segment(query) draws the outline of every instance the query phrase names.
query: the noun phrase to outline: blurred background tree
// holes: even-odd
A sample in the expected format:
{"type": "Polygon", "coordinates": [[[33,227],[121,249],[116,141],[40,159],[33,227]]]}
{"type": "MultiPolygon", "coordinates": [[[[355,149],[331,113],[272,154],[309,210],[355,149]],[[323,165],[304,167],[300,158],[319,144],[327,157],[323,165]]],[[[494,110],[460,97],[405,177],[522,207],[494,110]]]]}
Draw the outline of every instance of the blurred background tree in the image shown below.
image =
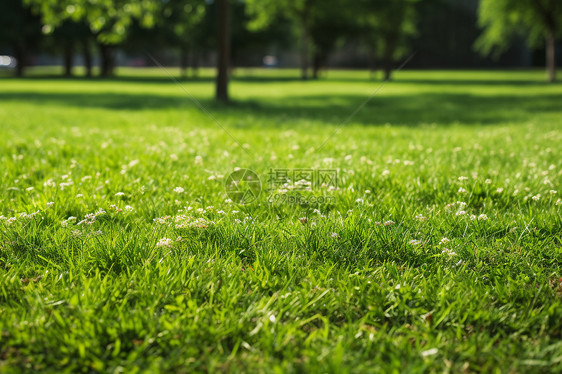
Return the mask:
{"type": "Polygon", "coordinates": [[[105,77],[113,75],[115,64],[113,46],[123,41],[127,35],[127,31],[133,20],[137,19],[143,26],[150,27],[154,25],[155,14],[160,10],[160,3],[152,0],[99,0],[95,1],[83,0],[24,0],[36,12],[41,15],[45,28],[46,33],[52,32],[66,21],[83,22],[88,25],[98,44],[101,60],[100,74],[105,77]]]}
{"type": "Polygon", "coordinates": [[[182,77],[186,78],[187,74],[188,60],[190,52],[193,53],[200,48],[202,35],[197,31],[200,29],[205,18],[206,8],[206,4],[205,0],[175,0],[163,3],[160,15],[156,21],[156,30],[162,30],[166,47],[179,48],[180,56],[179,64],[182,77]]]}
{"type": "Polygon", "coordinates": [[[391,77],[394,62],[408,53],[410,49],[408,43],[411,38],[416,35],[417,30],[416,23],[416,6],[419,0],[395,0],[391,1],[381,0],[359,0],[357,14],[360,25],[362,29],[362,38],[367,44],[373,61],[377,59],[377,56],[381,55],[384,72],[384,79],[388,81],[391,77]]]}
{"type": "Polygon", "coordinates": [[[73,76],[74,57],[78,50],[82,53],[86,76],[91,78],[92,72],[92,62],[91,45],[93,41],[93,36],[87,24],[83,22],[76,22],[72,20],[64,20],[55,30],[51,31],[48,26],[44,26],[42,30],[49,30],[48,35],[44,38],[43,49],[53,51],[58,54],[62,54],[63,58],[63,74],[68,77],[73,76]]]}
{"type": "Polygon", "coordinates": [[[543,41],[546,46],[546,67],[549,81],[554,82],[556,78],[556,42],[562,35],[562,1],[558,0],[481,0],[479,11],[479,24],[485,29],[476,44],[476,48],[483,53],[487,54],[492,53],[498,54],[505,51],[516,36],[525,36],[529,46],[536,47],[543,41]]]}
{"type": "Polygon", "coordinates": [[[312,23],[313,18],[318,17],[315,13],[324,11],[322,10],[331,6],[330,0],[321,1],[319,0],[246,0],[247,12],[252,16],[252,20],[249,24],[250,29],[257,30],[264,29],[281,16],[293,21],[298,33],[300,49],[300,58],[301,80],[308,80],[310,53],[310,43],[312,23]]]}
{"type": "Polygon", "coordinates": [[[74,61],[80,59],[88,76],[92,73],[93,62],[99,60],[100,75],[106,77],[113,75],[117,57],[121,63],[143,66],[147,65],[146,50],[165,65],[180,66],[180,76],[186,78],[189,65],[196,76],[200,64],[217,67],[217,97],[227,97],[228,77],[237,66],[299,66],[301,79],[318,78],[322,67],[370,68],[373,72],[380,66],[384,72],[384,79],[390,79],[396,62],[416,50],[416,58],[409,63],[408,68],[458,68],[514,66],[530,66],[546,59],[549,80],[555,80],[556,50],[562,36],[562,2],[557,0],[236,0],[5,0],[0,3],[0,19],[4,26],[0,38],[0,51],[14,54],[19,61],[15,74],[21,75],[31,56],[51,62],[54,55],[62,57],[63,75],[72,76],[74,61]],[[474,45],[481,54],[474,53],[474,45]],[[495,61],[487,55],[500,58],[495,61]],[[116,57],[116,51],[124,52],[116,57]],[[542,54],[538,59],[534,52],[542,54]]]}
{"type": "Polygon", "coordinates": [[[29,52],[31,48],[38,46],[42,33],[42,25],[39,17],[33,14],[28,8],[23,5],[21,0],[2,0],[0,3],[0,24],[2,28],[0,35],[0,45],[7,45],[12,51],[17,61],[16,70],[16,75],[19,77],[23,76],[24,70],[29,61],[29,52]]]}

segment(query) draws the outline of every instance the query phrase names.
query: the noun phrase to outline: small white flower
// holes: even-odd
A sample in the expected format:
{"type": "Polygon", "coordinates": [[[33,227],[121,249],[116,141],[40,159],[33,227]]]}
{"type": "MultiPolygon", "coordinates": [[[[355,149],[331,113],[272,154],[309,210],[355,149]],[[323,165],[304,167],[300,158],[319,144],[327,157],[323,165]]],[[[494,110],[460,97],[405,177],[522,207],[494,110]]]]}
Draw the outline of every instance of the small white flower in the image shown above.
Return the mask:
{"type": "Polygon", "coordinates": [[[448,254],[446,255],[453,256],[457,254],[453,251],[447,248],[443,248],[442,253],[444,254],[448,254]]]}
{"type": "Polygon", "coordinates": [[[550,190],[550,192],[549,190],[550,194],[557,194],[557,191],[555,190],[550,190]]]}
{"type": "Polygon", "coordinates": [[[29,187],[25,189],[27,190],[25,191],[33,191],[34,189],[34,187],[29,187]]]}
{"type": "Polygon", "coordinates": [[[445,244],[451,241],[447,238],[445,237],[443,237],[440,242],[439,244],[445,244]]]}
{"type": "Polygon", "coordinates": [[[354,202],[359,203],[361,204],[364,203],[364,200],[360,198],[356,199],[357,200],[354,202]]]}
{"type": "Polygon", "coordinates": [[[126,205],[124,209],[127,212],[131,212],[135,209],[132,206],[128,205],[126,205]]]}
{"type": "Polygon", "coordinates": [[[539,201],[541,197],[541,194],[538,194],[534,196],[533,195],[532,200],[537,201],[539,201]]]}
{"type": "Polygon", "coordinates": [[[64,188],[69,186],[73,185],[73,182],[71,181],[69,182],[64,182],[59,184],[59,187],[62,189],[60,190],[64,190],[64,188]]]}
{"type": "Polygon", "coordinates": [[[172,241],[172,239],[166,238],[162,238],[157,242],[156,247],[160,247],[164,246],[171,247],[172,241]]]}
{"type": "Polygon", "coordinates": [[[412,239],[414,240],[410,240],[409,243],[411,245],[415,245],[413,246],[421,244],[421,241],[420,240],[412,239]]]}
{"type": "Polygon", "coordinates": [[[421,352],[421,356],[424,357],[430,356],[434,355],[438,353],[438,349],[437,348],[434,348],[421,352]]]}
{"type": "Polygon", "coordinates": [[[184,192],[185,191],[184,188],[180,187],[175,187],[173,191],[180,194],[184,192]]]}
{"type": "Polygon", "coordinates": [[[465,193],[467,192],[466,189],[465,189],[462,187],[461,186],[458,190],[458,193],[465,193]]]}
{"type": "Polygon", "coordinates": [[[44,181],[44,186],[47,187],[56,187],[56,183],[52,180],[54,179],[50,179],[45,182],[44,181]]]}
{"type": "Polygon", "coordinates": [[[485,214],[481,214],[478,216],[478,220],[488,220],[488,216],[485,214]]]}
{"type": "Polygon", "coordinates": [[[333,232],[329,235],[333,238],[340,238],[340,235],[338,233],[334,232],[333,232]]]}
{"type": "Polygon", "coordinates": [[[124,196],[126,194],[122,192],[118,192],[114,195],[118,197],[120,196],[124,196]]]}
{"type": "Polygon", "coordinates": [[[391,220],[389,220],[385,222],[384,223],[385,226],[390,226],[395,224],[395,222],[391,220]]]}
{"type": "Polygon", "coordinates": [[[382,176],[386,176],[390,174],[390,171],[389,170],[385,170],[382,172],[382,176]]]}
{"type": "Polygon", "coordinates": [[[474,220],[477,219],[476,215],[470,215],[470,220],[474,220]]]}
{"type": "Polygon", "coordinates": [[[487,184],[491,184],[492,182],[492,180],[490,179],[486,179],[484,183],[487,184]]]}
{"type": "Polygon", "coordinates": [[[47,207],[51,207],[54,206],[55,203],[51,201],[52,202],[47,202],[46,205],[47,207]]]}
{"type": "Polygon", "coordinates": [[[470,179],[469,178],[465,176],[461,176],[457,178],[459,179],[458,180],[462,182],[462,181],[470,179]]]}
{"type": "Polygon", "coordinates": [[[419,214],[415,216],[415,220],[416,219],[420,221],[424,221],[427,220],[427,217],[426,217],[421,214],[419,214]]]}
{"type": "Polygon", "coordinates": [[[82,194],[77,194],[75,198],[81,198],[85,195],[82,194]]]}
{"type": "Polygon", "coordinates": [[[502,193],[504,189],[502,187],[498,187],[500,188],[497,188],[496,193],[500,194],[501,193],[502,193]]]}
{"type": "Polygon", "coordinates": [[[462,210],[461,210],[457,212],[456,215],[457,216],[465,215],[466,213],[466,211],[462,210]]]}

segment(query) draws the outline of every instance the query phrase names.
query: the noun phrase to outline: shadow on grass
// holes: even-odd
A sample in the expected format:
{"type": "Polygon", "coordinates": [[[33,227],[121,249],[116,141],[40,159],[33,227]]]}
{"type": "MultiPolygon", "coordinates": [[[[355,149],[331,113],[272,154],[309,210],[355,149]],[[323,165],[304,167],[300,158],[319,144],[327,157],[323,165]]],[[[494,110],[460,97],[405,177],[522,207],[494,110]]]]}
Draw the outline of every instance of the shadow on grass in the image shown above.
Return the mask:
{"type": "MultiPolygon", "coordinates": [[[[506,79],[502,78],[484,79],[480,76],[474,79],[470,79],[470,73],[466,76],[445,74],[441,76],[432,74],[434,71],[428,71],[429,77],[425,78],[422,74],[417,78],[403,77],[391,80],[393,84],[404,85],[418,84],[429,85],[497,86],[509,85],[525,87],[530,86],[551,86],[552,84],[543,79],[535,79],[527,78],[516,75],[512,78],[506,79]]],[[[6,72],[0,72],[0,80],[23,80],[56,81],[61,82],[68,81],[77,82],[81,81],[85,83],[92,82],[97,82],[153,84],[165,84],[172,83],[171,78],[163,72],[159,75],[119,75],[108,78],[97,76],[90,77],[78,76],[66,77],[58,73],[38,74],[30,75],[20,78],[6,72]]],[[[298,73],[285,75],[252,74],[251,71],[245,71],[240,74],[234,73],[231,77],[231,81],[246,83],[268,83],[303,82],[298,73]]],[[[382,83],[380,71],[374,80],[368,73],[348,76],[341,76],[336,70],[324,72],[319,79],[311,79],[310,82],[361,83],[382,83]]],[[[172,74],[173,78],[181,82],[208,83],[215,82],[215,77],[204,74],[196,76],[182,77],[177,74],[172,74]]],[[[475,73],[479,71],[471,71],[475,73]]]]}
{"type": "MultiPolygon", "coordinates": [[[[467,94],[445,93],[422,93],[396,96],[376,96],[352,119],[352,123],[364,125],[382,125],[387,124],[413,126],[424,124],[449,125],[454,123],[491,125],[511,121],[518,123],[532,119],[538,114],[558,113],[562,115],[562,94],[535,95],[531,97],[516,95],[498,95],[486,97],[467,94]]],[[[337,96],[319,95],[293,96],[276,100],[267,98],[256,100],[237,101],[227,106],[220,105],[209,99],[200,99],[203,105],[219,117],[226,116],[252,116],[258,120],[263,119],[264,125],[295,121],[318,121],[335,125],[339,124],[365,100],[366,96],[341,94],[337,96]]],[[[198,110],[193,102],[186,96],[110,93],[53,93],[5,92],[0,94],[0,99],[4,104],[11,101],[32,103],[36,105],[55,105],[84,108],[99,108],[111,110],[153,110],[174,108],[178,110],[198,110]]]]}

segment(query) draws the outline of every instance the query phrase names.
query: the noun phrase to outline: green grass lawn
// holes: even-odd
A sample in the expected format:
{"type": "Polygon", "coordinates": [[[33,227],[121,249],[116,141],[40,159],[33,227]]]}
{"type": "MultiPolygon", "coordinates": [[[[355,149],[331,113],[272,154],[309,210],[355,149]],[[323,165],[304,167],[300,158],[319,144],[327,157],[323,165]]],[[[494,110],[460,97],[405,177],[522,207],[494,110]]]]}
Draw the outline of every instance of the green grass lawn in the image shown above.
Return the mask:
{"type": "Polygon", "coordinates": [[[209,371],[244,372],[552,372],[562,368],[562,85],[545,85],[543,71],[402,71],[343,126],[339,126],[380,85],[365,72],[330,71],[319,81],[300,82],[296,71],[236,70],[230,89],[234,103],[228,106],[214,104],[212,71],[203,71],[198,78],[181,83],[212,115],[211,119],[163,71],[121,69],[116,80],[61,79],[39,70],[26,79],[0,78],[0,334],[0,371],[204,372],[209,371]],[[257,201],[243,205],[228,198],[224,181],[235,168],[248,168],[259,174],[263,190],[257,201]],[[272,173],[297,169],[336,170],[338,178],[303,191],[296,175],[284,186],[271,179],[272,173]],[[301,195],[300,205],[275,199],[301,195]]]}

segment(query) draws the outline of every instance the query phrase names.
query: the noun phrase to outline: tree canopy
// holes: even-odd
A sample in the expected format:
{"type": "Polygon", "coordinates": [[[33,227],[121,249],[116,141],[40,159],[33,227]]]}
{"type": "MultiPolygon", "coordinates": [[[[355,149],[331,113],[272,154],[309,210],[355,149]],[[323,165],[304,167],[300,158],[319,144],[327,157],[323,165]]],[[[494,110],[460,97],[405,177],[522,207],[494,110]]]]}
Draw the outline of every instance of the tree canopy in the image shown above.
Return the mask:
{"type": "Polygon", "coordinates": [[[558,0],[481,0],[479,11],[479,25],[484,29],[476,44],[476,49],[485,54],[493,54],[497,55],[507,49],[515,38],[525,38],[529,46],[536,47],[543,41],[546,45],[546,56],[548,76],[550,81],[555,81],[555,43],[562,35],[562,2],[558,0]]]}

